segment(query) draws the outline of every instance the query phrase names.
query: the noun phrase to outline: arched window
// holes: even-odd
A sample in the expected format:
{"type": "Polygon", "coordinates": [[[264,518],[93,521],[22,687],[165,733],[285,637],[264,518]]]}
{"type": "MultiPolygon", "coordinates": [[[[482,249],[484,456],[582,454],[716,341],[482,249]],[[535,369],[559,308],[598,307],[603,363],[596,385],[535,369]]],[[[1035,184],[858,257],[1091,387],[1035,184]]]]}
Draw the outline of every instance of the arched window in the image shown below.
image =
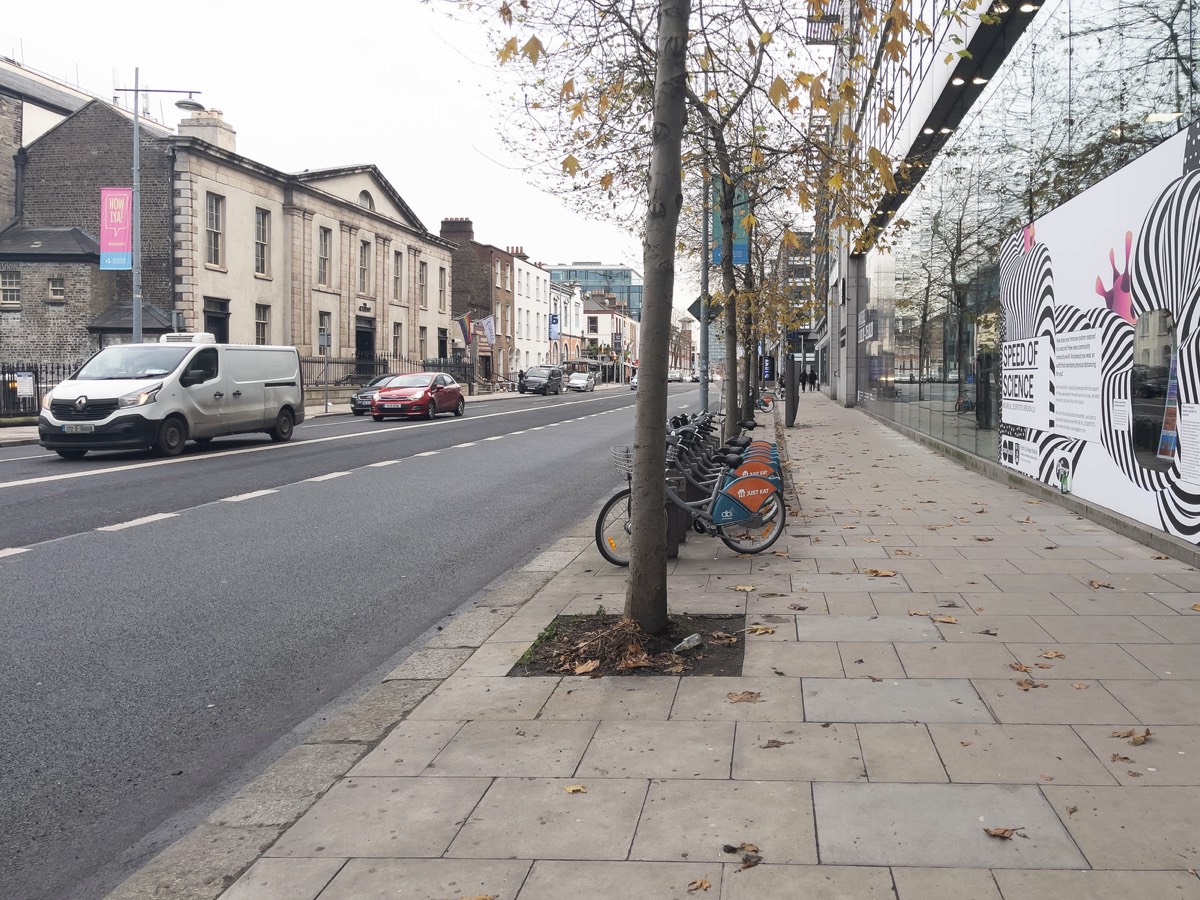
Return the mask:
{"type": "Polygon", "coordinates": [[[375,207],[374,201],[372,196],[368,191],[364,190],[359,193],[358,204],[362,207],[373,211],[375,207]]]}

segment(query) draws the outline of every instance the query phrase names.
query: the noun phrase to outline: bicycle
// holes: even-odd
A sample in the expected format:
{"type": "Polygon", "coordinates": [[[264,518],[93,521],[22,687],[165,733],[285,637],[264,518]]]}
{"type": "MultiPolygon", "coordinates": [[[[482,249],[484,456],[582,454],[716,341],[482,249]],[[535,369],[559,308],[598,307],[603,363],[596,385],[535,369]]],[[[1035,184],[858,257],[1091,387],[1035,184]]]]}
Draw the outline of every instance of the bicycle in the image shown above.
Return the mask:
{"type": "MultiPolygon", "coordinates": [[[[786,519],[786,509],[780,489],[782,479],[750,471],[738,474],[748,458],[739,453],[718,453],[712,459],[717,465],[716,471],[707,481],[679,463],[680,438],[672,434],[668,448],[668,466],[704,493],[701,499],[689,501],[679,495],[668,481],[665,495],[669,502],[686,511],[692,517],[692,528],[698,533],[719,537],[726,546],[738,553],[760,553],[772,546],[783,532],[786,519]]],[[[615,566],[629,566],[632,541],[632,489],[626,486],[615,494],[605,503],[598,515],[595,530],[596,545],[604,559],[615,566]]],[[[631,480],[632,461],[631,448],[612,448],[615,466],[631,480]]],[[[778,465],[766,451],[757,450],[749,460],[770,464],[773,475],[779,473],[778,465]]]]}
{"type": "Polygon", "coordinates": [[[755,409],[770,412],[773,408],[775,401],[769,394],[763,394],[762,396],[755,399],[754,402],[755,409]]]}
{"type": "Polygon", "coordinates": [[[961,414],[975,410],[976,405],[974,400],[964,392],[960,392],[954,407],[956,413],[961,414]]]}

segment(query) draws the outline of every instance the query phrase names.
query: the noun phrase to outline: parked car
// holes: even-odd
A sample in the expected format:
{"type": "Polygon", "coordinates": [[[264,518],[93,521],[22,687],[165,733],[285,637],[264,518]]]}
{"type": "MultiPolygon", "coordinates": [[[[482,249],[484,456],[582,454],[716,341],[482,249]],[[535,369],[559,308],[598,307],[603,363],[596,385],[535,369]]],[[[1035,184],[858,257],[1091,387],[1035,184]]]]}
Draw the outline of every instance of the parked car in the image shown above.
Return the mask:
{"type": "Polygon", "coordinates": [[[377,392],[384,384],[397,376],[394,372],[376,376],[362,388],[354,393],[351,398],[351,411],[356,416],[362,416],[371,411],[371,402],[377,392]]]}
{"type": "Polygon", "coordinates": [[[638,383],[638,375],[635,373],[631,378],[629,383],[631,391],[636,391],[638,383]]]}
{"type": "Polygon", "coordinates": [[[456,416],[462,416],[465,411],[465,402],[461,387],[449,374],[435,372],[425,372],[396,376],[378,391],[372,400],[371,414],[374,421],[381,421],[386,417],[422,416],[431,419],[439,413],[452,412],[456,416]]]}
{"type": "Polygon", "coordinates": [[[567,382],[567,389],[582,392],[587,392],[594,391],[595,387],[595,380],[594,375],[589,372],[575,372],[570,375],[567,382]]]}
{"type": "Polygon", "coordinates": [[[519,383],[519,392],[524,393],[528,392],[549,395],[550,393],[561,394],[563,390],[563,374],[561,368],[548,366],[535,366],[526,371],[524,379],[519,383]]]}
{"type": "Polygon", "coordinates": [[[701,379],[699,371],[693,370],[690,375],[690,382],[695,383],[700,383],[701,379]]]}

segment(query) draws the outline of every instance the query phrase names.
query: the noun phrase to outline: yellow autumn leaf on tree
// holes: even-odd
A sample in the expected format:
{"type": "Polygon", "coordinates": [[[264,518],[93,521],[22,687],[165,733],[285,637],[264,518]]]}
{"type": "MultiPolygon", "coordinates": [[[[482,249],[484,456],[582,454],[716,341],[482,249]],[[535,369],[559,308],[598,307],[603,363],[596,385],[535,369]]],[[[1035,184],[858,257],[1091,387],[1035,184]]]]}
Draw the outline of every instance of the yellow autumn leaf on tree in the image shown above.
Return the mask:
{"type": "Polygon", "coordinates": [[[500,49],[497,53],[497,57],[502,64],[510,62],[518,51],[518,44],[516,38],[514,37],[508,40],[500,49]]]}
{"type": "Polygon", "coordinates": [[[757,224],[757,220],[753,213],[747,213],[740,221],[741,227],[747,232],[753,231],[757,224]]]}
{"type": "Polygon", "coordinates": [[[605,173],[600,178],[599,183],[601,188],[606,191],[610,190],[614,181],[614,177],[612,173],[605,173]]]}
{"type": "Polygon", "coordinates": [[[750,160],[751,165],[758,166],[764,163],[765,158],[759,147],[751,147],[750,160]]]}
{"type": "Polygon", "coordinates": [[[562,170],[574,178],[578,173],[580,168],[580,161],[573,155],[568,155],[562,162],[562,170]]]}
{"type": "Polygon", "coordinates": [[[760,34],[760,44],[764,46],[770,43],[772,39],[772,32],[764,32],[760,34]]]}
{"type": "Polygon", "coordinates": [[[776,76],[768,90],[768,96],[773,105],[777,107],[789,96],[789,91],[786,83],[780,76],[776,76]]]}
{"type": "Polygon", "coordinates": [[[532,64],[536,65],[540,56],[545,52],[544,47],[538,38],[535,36],[530,38],[521,51],[522,55],[526,56],[532,64]]]}
{"type": "Polygon", "coordinates": [[[830,189],[834,191],[838,191],[842,189],[844,184],[844,180],[841,174],[842,173],[834,172],[829,178],[828,184],[830,189]]]}
{"type": "Polygon", "coordinates": [[[898,190],[892,171],[891,160],[877,148],[871,147],[868,152],[868,158],[870,163],[879,173],[887,192],[894,193],[898,190]]]}
{"type": "Polygon", "coordinates": [[[584,101],[581,99],[570,106],[571,120],[573,121],[576,119],[584,117],[585,107],[584,101]]]}
{"type": "Polygon", "coordinates": [[[798,236],[790,229],[785,227],[784,232],[781,238],[781,243],[784,248],[796,250],[800,250],[800,242],[798,236]]]}
{"type": "Polygon", "coordinates": [[[560,99],[566,100],[575,93],[575,87],[573,79],[568,79],[563,85],[560,91],[560,99]]]}

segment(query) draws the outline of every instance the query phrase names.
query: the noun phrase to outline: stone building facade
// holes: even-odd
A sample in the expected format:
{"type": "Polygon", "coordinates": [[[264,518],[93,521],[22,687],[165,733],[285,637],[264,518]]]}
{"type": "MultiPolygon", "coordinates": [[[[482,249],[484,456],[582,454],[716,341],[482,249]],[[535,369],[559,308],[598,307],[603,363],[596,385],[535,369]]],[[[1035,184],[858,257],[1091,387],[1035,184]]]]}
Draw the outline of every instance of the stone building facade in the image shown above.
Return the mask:
{"type": "Polygon", "coordinates": [[[468,218],[448,218],[441,221],[440,235],[457,246],[453,256],[456,275],[452,303],[456,319],[468,313],[476,323],[489,316],[493,317],[496,344],[488,346],[486,340],[472,339],[479,342],[470,349],[478,377],[488,381],[501,380],[515,382],[519,366],[515,360],[515,306],[514,257],[511,252],[475,240],[472,220],[468,218]]]}

